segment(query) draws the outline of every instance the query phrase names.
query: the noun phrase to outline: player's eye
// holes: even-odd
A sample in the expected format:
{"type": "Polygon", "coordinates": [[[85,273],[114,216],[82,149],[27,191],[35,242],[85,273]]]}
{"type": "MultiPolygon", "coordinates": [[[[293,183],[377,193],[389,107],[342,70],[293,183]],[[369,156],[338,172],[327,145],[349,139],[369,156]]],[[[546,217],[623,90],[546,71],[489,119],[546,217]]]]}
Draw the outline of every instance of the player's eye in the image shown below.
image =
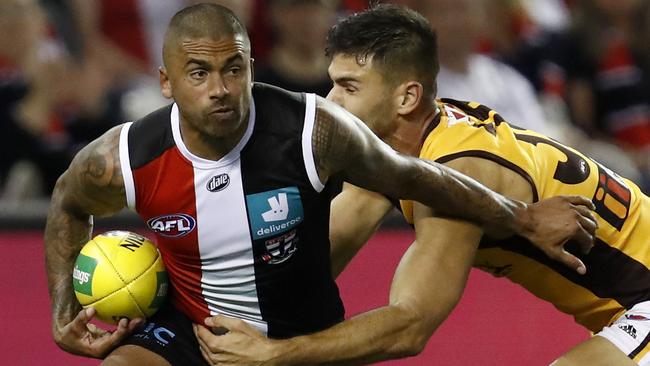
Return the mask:
{"type": "Polygon", "coordinates": [[[355,87],[351,86],[347,86],[346,85],[345,90],[348,94],[353,94],[357,92],[359,90],[355,87]]]}
{"type": "Polygon", "coordinates": [[[190,72],[189,76],[194,80],[202,80],[206,78],[208,74],[207,71],[200,69],[196,70],[194,70],[190,72]]]}

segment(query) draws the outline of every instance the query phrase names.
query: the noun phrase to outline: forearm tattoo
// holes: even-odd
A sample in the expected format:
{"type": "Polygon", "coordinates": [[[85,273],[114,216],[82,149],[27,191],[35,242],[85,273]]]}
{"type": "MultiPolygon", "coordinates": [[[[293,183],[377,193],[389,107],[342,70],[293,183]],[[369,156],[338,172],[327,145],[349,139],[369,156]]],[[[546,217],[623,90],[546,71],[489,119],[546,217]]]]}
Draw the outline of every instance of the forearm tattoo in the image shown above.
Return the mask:
{"type": "Polygon", "coordinates": [[[81,151],[64,175],[58,181],[53,194],[45,232],[45,254],[49,293],[51,298],[54,326],[62,326],[68,323],[81,308],[73,294],[71,275],[75,260],[82,246],[90,239],[92,231],[92,216],[115,212],[124,206],[124,189],[119,162],[118,139],[120,134],[113,130],[81,151]]]}

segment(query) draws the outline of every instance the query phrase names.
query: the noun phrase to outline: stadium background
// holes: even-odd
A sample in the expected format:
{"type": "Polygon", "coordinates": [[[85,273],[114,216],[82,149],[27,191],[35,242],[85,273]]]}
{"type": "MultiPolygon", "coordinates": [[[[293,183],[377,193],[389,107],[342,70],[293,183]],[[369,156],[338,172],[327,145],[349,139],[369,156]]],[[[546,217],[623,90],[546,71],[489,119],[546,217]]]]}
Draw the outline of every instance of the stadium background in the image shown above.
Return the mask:
{"type": "MultiPolygon", "coordinates": [[[[51,186],[76,151],[115,123],[140,117],[162,102],[156,81],[161,39],[169,15],[189,0],[1,0],[0,5],[0,194],[0,283],[1,365],[95,365],[100,362],[71,356],[55,347],[50,334],[50,314],[44,266],[42,234],[51,186]]],[[[438,86],[441,96],[476,100],[491,106],[518,124],[537,129],[590,154],[649,191],[650,161],[650,42],[650,0],[392,0],[421,10],[438,27],[442,68],[438,86]],[[460,77],[443,56],[463,49],[470,68],[466,77],[460,77]],[[581,44],[567,44],[563,36],[578,30],[583,37],[581,44]],[[635,29],[632,36],[625,39],[625,28],[635,29]],[[478,85],[474,76],[479,75],[488,85],[478,85]],[[476,95],[452,95],[468,91],[476,95]],[[478,10],[477,4],[489,5],[478,10]]],[[[460,304],[434,335],[422,355],[407,360],[386,362],[391,365],[546,365],[589,334],[566,317],[511,283],[474,270],[460,304]]],[[[367,0],[215,0],[232,6],[247,24],[253,44],[257,79],[294,89],[326,93],[330,85],[322,52],[324,33],[335,18],[366,7],[367,0]],[[297,73],[284,76],[287,66],[297,73]]],[[[414,234],[394,215],[338,279],[348,316],[385,304],[394,267],[414,234]]],[[[132,214],[123,213],[112,219],[98,221],[97,232],[112,229],[144,230],[132,214]]]]}

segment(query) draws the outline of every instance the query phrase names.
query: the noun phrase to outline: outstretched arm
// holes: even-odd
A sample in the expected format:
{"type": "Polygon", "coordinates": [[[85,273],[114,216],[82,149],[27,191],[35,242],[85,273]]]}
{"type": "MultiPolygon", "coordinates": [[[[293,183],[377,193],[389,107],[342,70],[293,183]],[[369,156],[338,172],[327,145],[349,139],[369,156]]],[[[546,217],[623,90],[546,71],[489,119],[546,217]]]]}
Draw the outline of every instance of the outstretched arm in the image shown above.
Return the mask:
{"type": "Polygon", "coordinates": [[[432,208],[436,216],[459,218],[478,224],[489,233],[505,237],[515,234],[524,236],[550,256],[583,273],[585,269],[583,264],[574,256],[564,251],[563,246],[568,239],[576,239],[587,252],[593,244],[593,234],[596,228],[595,219],[588,209],[593,207],[592,203],[585,197],[562,197],[531,204],[508,198],[490,190],[473,179],[439,164],[400,155],[378,139],[361,121],[343,109],[320,98],[317,104],[316,123],[313,136],[314,152],[319,173],[323,181],[333,174],[342,173],[348,181],[358,186],[393,197],[418,201],[432,208]],[[568,212],[572,213],[571,218],[563,223],[548,218],[568,212]]]}
{"type": "Polygon", "coordinates": [[[92,237],[92,215],[107,215],[118,211],[126,206],[123,181],[120,168],[118,146],[120,127],[115,127],[104,135],[81,150],[75,158],[68,169],[58,180],[53,193],[45,231],[45,256],[49,290],[52,306],[52,330],[55,341],[61,348],[71,353],[93,357],[101,357],[110,351],[125,334],[135,326],[135,322],[120,321],[116,332],[110,334],[88,323],[94,314],[93,310],[87,309],[83,311],[74,294],[72,286],[72,275],[74,263],[83,245],[92,237]]]}
{"type": "MultiPolygon", "coordinates": [[[[270,340],[262,336],[245,323],[235,319],[219,316],[209,319],[208,325],[215,327],[221,326],[230,329],[229,333],[217,337],[211,336],[206,328],[196,327],[197,336],[206,356],[212,361],[225,365],[305,365],[309,364],[346,365],[366,364],[388,359],[414,355],[420,352],[433,332],[448,315],[461,297],[482,231],[478,226],[462,221],[433,217],[430,208],[418,204],[414,205],[414,222],[416,230],[416,239],[401,260],[392,283],[389,303],[385,306],[356,316],[326,330],[309,335],[285,340],[270,340]]],[[[483,171],[488,176],[494,172],[483,171]]]]}
{"type": "MultiPolygon", "coordinates": [[[[205,358],[222,365],[356,365],[419,354],[432,334],[453,309],[461,297],[475,254],[478,243],[483,233],[480,227],[461,221],[434,217],[431,209],[417,203],[414,207],[414,222],[416,230],[416,239],[402,259],[394,277],[388,305],[356,316],[324,331],[284,340],[270,340],[241,320],[220,316],[207,319],[205,324],[210,327],[230,329],[228,333],[216,337],[205,327],[195,325],[195,331],[205,358]]],[[[497,164],[474,158],[463,158],[446,164],[477,179],[505,195],[529,202],[532,198],[532,188],[526,181],[515,173],[497,164]]],[[[556,216],[553,220],[564,221],[573,215],[565,211],[562,216],[556,216]]]]}

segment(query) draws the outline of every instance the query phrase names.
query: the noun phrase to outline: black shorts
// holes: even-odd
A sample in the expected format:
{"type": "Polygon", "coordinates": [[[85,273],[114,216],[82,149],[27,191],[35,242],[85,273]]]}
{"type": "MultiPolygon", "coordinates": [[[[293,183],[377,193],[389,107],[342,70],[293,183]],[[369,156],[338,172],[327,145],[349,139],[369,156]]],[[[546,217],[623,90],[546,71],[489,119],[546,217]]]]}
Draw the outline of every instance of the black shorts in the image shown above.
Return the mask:
{"type": "Polygon", "coordinates": [[[179,365],[209,365],[203,358],[200,351],[198,342],[193,332],[192,321],[183,313],[167,302],[140,328],[130,335],[121,345],[137,345],[153,352],[161,356],[174,366],[179,365]]]}

